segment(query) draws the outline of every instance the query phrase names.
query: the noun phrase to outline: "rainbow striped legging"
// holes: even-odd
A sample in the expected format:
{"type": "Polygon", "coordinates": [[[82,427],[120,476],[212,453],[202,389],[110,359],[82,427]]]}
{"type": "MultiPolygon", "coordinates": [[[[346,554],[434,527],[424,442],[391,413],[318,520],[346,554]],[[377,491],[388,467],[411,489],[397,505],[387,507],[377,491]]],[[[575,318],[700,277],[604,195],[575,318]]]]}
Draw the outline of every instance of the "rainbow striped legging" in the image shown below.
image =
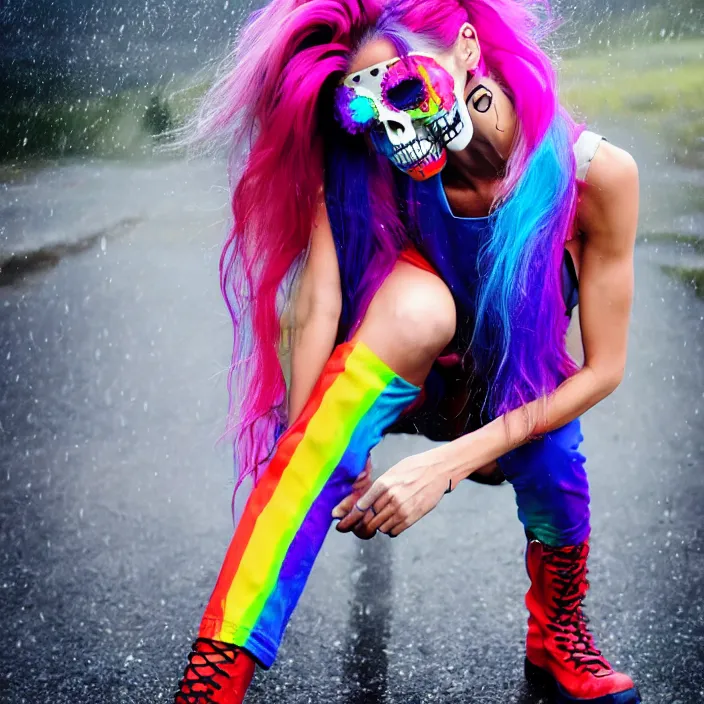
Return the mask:
{"type": "MultiPolygon", "coordinates": [[[[199,636],[237,645],[249,651],[264,668],[273,664],[286,626],[331,524],[332,509],[350,493],[352,485],[365,466],[370,451],[380,440],[385,431],[416,398],[420,390],[397,375],[362,343],[346,343],[337,347],[324,369],[299,419],[280,437],[272,459],[249,498],[230,545],[221,571],[201,624],[199,636]]],[[[585,539],[589,527],[588,494],[582,456],[576,451],[581,439],[578,421],[540,440],[524,446],[502,459],[502,468],[516,489],[520,520],[535,537],[550,544],[575,544],[585,539]]]]}

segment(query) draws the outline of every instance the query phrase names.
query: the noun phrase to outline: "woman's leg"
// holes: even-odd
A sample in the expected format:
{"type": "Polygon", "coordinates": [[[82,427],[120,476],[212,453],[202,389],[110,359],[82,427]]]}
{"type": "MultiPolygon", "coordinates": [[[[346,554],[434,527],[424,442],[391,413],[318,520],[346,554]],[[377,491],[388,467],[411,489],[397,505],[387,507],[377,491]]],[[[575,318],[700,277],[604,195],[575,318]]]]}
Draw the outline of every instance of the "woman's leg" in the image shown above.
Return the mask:
{"type": "Polygon", "coordinates": [[[565,426],[518,448],[499,460],[500,467],[515,490],[519,519],[524,526],[528,536],[552,547],[559,547],[578,544],[587,540],[590,532],[589,488],[587,474],[584,464],[586,459],[578,450],[583,439],[579,420],[575,420],[565,426]]]}
{"type": "Polygon", "coordinates": [[[530,680],[558,688],[560,702],[598,701],[602,704],[636,704],[640,699],[631,679],[626,675],[614,671],[598,649],[588,628],[581,606],[588,590],[587,574],[588,540],[590,531],[589,490],[584,457],[578,450],[583,439],[578,419],[563,427],[517,449],[500,461],[501,468],[515,489],[519,517],[525,528],[528,539],[526,566],[532,583],[525,599],[529,612],[526,654],[526,673],[530,680]]]}
{"type": "Polygon", "coordinates": [[[351,341],[335,348],[298,420],[280,437],[270,463],[248,500],[230,546],[201,626],[199,637],[242,647],[265,667],[272,665],[287,623],[296,604],[331,523],[332,508],[349,494],[356,477],[363,471],[370,449],[380,441],[383,432],[413,401],[435,358],[454,335],[455,311],[451,294],[437,276],[400,261],[376,294],[359,329],[351,341]]]}

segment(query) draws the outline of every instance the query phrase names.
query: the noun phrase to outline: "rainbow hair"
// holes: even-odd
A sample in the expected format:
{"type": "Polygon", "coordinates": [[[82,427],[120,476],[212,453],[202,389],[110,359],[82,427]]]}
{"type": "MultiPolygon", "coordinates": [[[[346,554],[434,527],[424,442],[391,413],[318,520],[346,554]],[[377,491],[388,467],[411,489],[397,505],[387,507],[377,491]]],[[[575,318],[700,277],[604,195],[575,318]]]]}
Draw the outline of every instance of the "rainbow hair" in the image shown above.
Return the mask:
{"type": "Polygon", "coordinates": [[[226,142],[229,152],[232,222],[220,262],[221,288],[234,324],[233,356],[229,376],[229,421],[239,485],[247,475],[257,478],[286,422],[286,388],[278,357],[282,303],[290,296],[291,282],[307,250],[318,196],[322,186],[339,259],[343,306],[338,339],[348,338],[362,320],[369,302],[407,244],[414,228],[412,187],[402,181],[385,158],[369,150],[363,136],[346,134],[334,118],[334,91],[360,46],[375,35],[388,38],[402,55],[412,48],[452,46],[462,23],[468,20],[476,27],[483,53],[481,69],[499,81],[514,101],[520,124],[502,192],[493,213],[495,230],[481,257],[482,280],[476,325],[470,352],[475,367],[488,380],[493,415],[550,392],[573,367],[564,350],[564,304],[561,300],[558,261],[573,219],[576,194],[571,139],[573,125],[557,104],[554,70],[536,42],[541,22],[520,0],[389,0],[384,8],[382,0],[275,0],[249,18],[231,55],[189,127],[192,141],[226,142]]]}

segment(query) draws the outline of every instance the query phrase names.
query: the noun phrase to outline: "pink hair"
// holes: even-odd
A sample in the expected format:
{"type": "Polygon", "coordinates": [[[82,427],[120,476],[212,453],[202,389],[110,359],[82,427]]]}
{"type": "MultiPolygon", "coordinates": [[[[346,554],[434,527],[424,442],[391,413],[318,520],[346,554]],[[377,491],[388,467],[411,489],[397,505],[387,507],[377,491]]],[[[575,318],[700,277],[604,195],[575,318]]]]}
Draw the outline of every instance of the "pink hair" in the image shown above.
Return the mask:
{"type": "Polygon", "coordinates": [[[559,104],[555,69],[537,42],[555,24],[550,18],[548,0],[396,0],[386,5],[375,30],[382,36],[400,25],[445,51],[454,46],[462,24],[469,21],[476,29],[482,57],[478,75],[487,74],[499,83],[511,99],[517,116],[517,130],[501,189],[493,205],[490,234],[480,251],[477,264],[480,275],[472,337],[467,358],[478,378],[488,381],[487,406],[491,418],[547,395],[577,368],[563,344],[567,327],[561,277],[565,241],[571,236],[577,204],[576,168],[573,145],[579,129],[559,104]]]}
{"type": "Polygon", "coordinates": [[[232,436],[239,485],[248,474],[256,478],[286,420],[286,387],[279,360],[280,322],[277,299],[294,265],[307,248],[315,207],[323,182],[322,140],[318,128],[318,97],[331,77],[339,78],[347,65],[351,50],[378,15],[378,4],[369,0],[276,0],[252,15],[240,35],[235,48],[190,126],[193,141],[225,142],[229,148],[232,224],[220,261],[221,288],[234,324],[233,362],[228,375],[229,402],[228,435],[232,436]]]}
{"type": "MultiPolygon", "coordinates": [[[[363,40],[384,35],[400,47],[411,32],[445,49],[453,44],[462,23],[468,20],[476,27],[483,53],[482,69],[500,82],[514,102],[520,122],[518,138],[509,162],[502,198],[510,197],[559,111],[554,70],[536,42],[542,25],[527,3],[512,0],[389,0],[383,9],[380,0],[275,0],[252,16],[190,127],[193,141],[225,142],[228,148],[233,220],[220,262],[221,285],[234,325],[233,357],[227,383],[230,392],[228,430],[233,440],[238,486],[247,475],[258,476],[286,422],[286,388],[278,356],[280,337],[280,300],[287,298],[291,275],[308,246],[314,211],[324,181],[334,235],[344,229],[346,238],[360,246],[337,247],[343,284],[343,335],[358,324],[379,283],[392,266],[406,234],[398,216],[398,193],[388,164],[368,154],[362,137],[349,138],[332,123],[332,92],[363,40]],[[350,203],[366,203],[366,208],[351,207],[350,203]]],[[[528,249],[533,257],[557,256],[574,206],[573,191],[560,203],[541,250],[528,249]]],[[[550,318],[543,321],[550,330],[556,309],[557,284],[550,286],[550,318]]],[[[559,157],[567,165],[565,183],[575,171],[570,149],[559,157]]],[[[501,381],[502,389],[513,388],[514,375],[501,381]]],[[[500,322],[508,332],[521,321],[500,322]]],[[[526,271],[534,270],[533,261],[522,259],[526,271]]],[[[544,365],[561,364],[554,353],[544,365]]],[[[496,287],[508,290],[508,275],[496,287]]],[[[534,377],[539,373],[531,369],[520,374],[534,377]]],[[[506,344],[498,353],[513,354],[506,344]]]]}
{"type": "Polygon", "coordinates": [[[405,0],[395,0],[386,4],[376,30],[383,34],[386,27],[400,24],[412,32],[430,40],[444,51],[453,46],[463,23],[470,22],[476,29],[482,57],[477,72],[479,76],[488,74],[502,86],[511,99],[519,117],[518,131],[499,198],[509,195],[526,166],[528,159],[544,136],[559,108],[555,71],[550,61],[537,42],[557,24],[550,20],[550,6],[546,0],[405,0]],[[541,10],[546,17],[541,17],[537,10],[541,10]]]}

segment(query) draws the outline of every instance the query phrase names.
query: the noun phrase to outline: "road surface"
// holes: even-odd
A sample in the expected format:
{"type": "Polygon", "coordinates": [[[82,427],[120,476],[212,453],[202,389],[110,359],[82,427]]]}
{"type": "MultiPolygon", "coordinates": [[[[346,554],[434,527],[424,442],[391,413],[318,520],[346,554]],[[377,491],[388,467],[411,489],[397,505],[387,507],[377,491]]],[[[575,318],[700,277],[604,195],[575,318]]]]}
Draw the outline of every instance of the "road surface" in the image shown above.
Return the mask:
{"type": "MultiPolygon", "coordinates": [[[[215,444],[222,426],[231,326],[220,300],[216,272],[225,198],[217,164],[165,162],[124,167],[107,163],[35,175],[4,190],[5,258],[15,266],[0,288],[0,623],[0,701],[10,704],[147,704],[170,701],[231,533],[230,500],[233,483],[227,448],[215,444]],[[46,210],[40,218],[32,204],[40,199],[46,210]],[[44,252],[24,260],[23,251],[44,252]]],[[[523,539],[510,487],[482,487],[466,482],[421,523],[395,542],[381,537],[367,543],[332,532],[291,625],[277,665],[257,678],[248,702],[263,704],[538,703],[522,683],[525,577],[522,565],[523,539]]],[[[660,271],[662,251],[645,243],[637,249],[637,284],[627,376],[618,391],[583,419],[593,498],[592,589],[587,605],[598,640],[614,665],[634,675],[648,704],[693,704],[704,699],[704,301],[660,271]]],[[[421,446],[419,439],[400,437],[383,444],[374,458],[379,470],[421,446]]],[[[667,222],[668,201],[656,182],[645,180],[646,212],[667,222]]]]}

